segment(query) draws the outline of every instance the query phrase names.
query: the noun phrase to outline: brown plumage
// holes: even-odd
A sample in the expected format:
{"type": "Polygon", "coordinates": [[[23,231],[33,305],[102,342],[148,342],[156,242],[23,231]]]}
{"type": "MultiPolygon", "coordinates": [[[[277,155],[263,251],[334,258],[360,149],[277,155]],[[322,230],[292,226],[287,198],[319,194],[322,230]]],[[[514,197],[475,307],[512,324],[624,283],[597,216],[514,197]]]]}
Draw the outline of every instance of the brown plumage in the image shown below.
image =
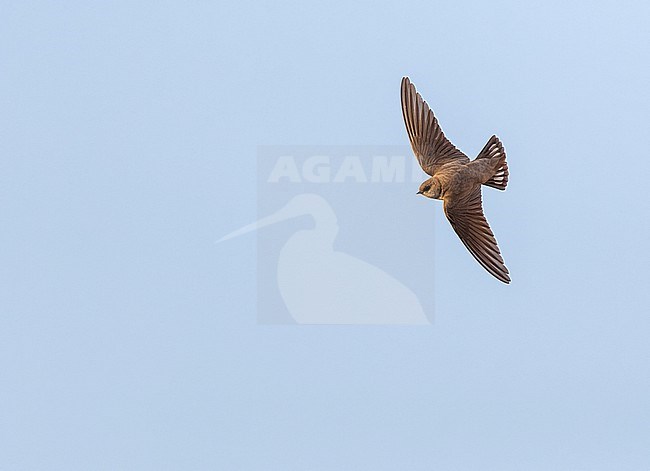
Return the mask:
{"type": "Polygon", "coordinates": [[[501,190],[506,190],[509,175],[505,151],[497,136],[492,136],[473,162],[446,138],[433,113],[408,78],[403,77],[401,87],[402,111],[411,146],[423,170],[432,177],[421,184],[418,193],[430,198],[442,200],[444,211],[454,230],[475,259],[490,273],[502,282],[507,283],[511,281],[496,241],[483,213],[481,195],[481,184],[501,190]]]}

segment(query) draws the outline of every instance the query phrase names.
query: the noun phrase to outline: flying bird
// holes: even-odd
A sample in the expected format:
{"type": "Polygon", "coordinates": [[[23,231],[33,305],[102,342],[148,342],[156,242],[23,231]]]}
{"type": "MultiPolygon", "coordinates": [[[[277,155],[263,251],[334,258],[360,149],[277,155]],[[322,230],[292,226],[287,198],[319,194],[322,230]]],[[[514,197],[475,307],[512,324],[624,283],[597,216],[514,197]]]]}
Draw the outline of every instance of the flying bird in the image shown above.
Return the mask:
{"type": "Polygon", "coordinates": [[[454,230],[474,258],[491,274],[503,283],[510,283],[509,271],[505,265],[495,238],[483,213],[481,193],[481,184],[500,190],[506,190],[509,174],[504,147],[496,135],[492,136],[476,158],[472,161],[446,138],[433,112],[407,77],[403,77],[401,85],[401,98],[402,112],[412,149],[421,167],[430,177],[420,185],[418,193],[428,198],[442,200],[445,214],[454,230]]]}

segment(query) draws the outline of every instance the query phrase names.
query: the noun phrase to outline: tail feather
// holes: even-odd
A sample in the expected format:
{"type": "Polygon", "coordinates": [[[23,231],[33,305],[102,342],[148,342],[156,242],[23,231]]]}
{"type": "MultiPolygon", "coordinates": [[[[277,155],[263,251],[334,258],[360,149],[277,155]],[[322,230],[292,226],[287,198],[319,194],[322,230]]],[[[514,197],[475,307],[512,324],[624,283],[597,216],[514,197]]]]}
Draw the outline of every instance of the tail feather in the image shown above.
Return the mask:
{"type": "Polygon", "coordinates": [[[492,177],[485,182],[484,185],[501,190],[505,190],[508,182],[509,174],[506,158],[506,153],[504,148],[497,136],[493,135],[481,151],[476,158],[476,160],[483,159],[489,159],[495,169],[496,169],[492,177]]]}

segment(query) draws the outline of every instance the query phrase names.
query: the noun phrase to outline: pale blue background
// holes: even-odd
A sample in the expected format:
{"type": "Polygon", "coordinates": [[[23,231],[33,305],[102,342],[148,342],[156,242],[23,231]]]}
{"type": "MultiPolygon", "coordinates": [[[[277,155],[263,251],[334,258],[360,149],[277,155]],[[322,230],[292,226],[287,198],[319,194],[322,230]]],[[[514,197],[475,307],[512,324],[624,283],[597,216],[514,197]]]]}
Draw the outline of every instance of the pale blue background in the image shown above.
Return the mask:
{"type": "Polygon", "coordinates": [[[643,2],[509,2],[281,3],[264,5],[245,2],[4,2],[0,19],[0,469],[12,470],[124,469],[353,470],[646,470],[650,468],[649,198],[646,189],[650,168],[649,7],[643,2]],[[512,178],[507,192],[486,191],[486,208],[514,278],[504,287],[478,268],[430,201],[436,223],[436,324],[426,328],[269,327],[255,324],[255,236],[234,240],[226,249],[212,241],[256,216],[255,159],[257,144],[405,144],[406,138],[399,107],[399,80],[408,73],[440,117],[446,132],[464,150],[474,155],[493,131],[507,146],[512,178]]]}

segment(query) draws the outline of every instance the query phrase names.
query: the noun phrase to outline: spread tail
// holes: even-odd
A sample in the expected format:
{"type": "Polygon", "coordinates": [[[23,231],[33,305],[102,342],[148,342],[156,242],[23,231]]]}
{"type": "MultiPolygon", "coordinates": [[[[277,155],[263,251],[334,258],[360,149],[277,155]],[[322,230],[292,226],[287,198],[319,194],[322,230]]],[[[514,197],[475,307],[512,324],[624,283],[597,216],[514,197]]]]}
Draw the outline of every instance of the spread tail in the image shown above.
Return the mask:
{"type": "Polygon", "coordinates": [[[501,190],[505,190],[508,182],[509,173],[506,158],[506,153],[504,148],[497,136],[493,135],[478,155],[476,160],[483,159],[489,159],[495,171],[492,177],[482,184],[501,190]]]}

